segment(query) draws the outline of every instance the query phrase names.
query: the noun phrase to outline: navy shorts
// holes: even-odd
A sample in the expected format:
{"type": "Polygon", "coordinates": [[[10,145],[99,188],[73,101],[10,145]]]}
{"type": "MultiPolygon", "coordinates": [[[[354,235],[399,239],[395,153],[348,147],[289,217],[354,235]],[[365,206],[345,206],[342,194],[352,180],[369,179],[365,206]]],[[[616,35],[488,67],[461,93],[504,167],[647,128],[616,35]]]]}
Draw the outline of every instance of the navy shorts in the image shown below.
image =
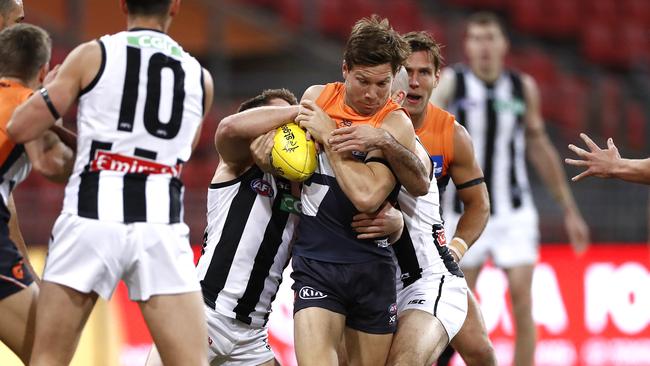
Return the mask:
{"type": "Polygon", "coordinates": [[[4,299],[28,287],[33,281],[33,277],[25,265],[22,256],[17,249],[14,243],[6,236],[0,234],[0,300],[4,299]]]}
{"type": "Polygon", "coordinates": [[[293,256],[292,261],[293,271],[291,275],[294,281],[292,288],[295,294],[294,307],[294,314],[300,310],[311,307],[323,308],[346,316],[346,326],[362,332],[374,334],[386,334],[395,332],[397,323],[396,289],[395,282],[395,265],[391,259],[383,259],[371,262],[350,264],[346,263],[329,263],[298,256],[293,256]]]}

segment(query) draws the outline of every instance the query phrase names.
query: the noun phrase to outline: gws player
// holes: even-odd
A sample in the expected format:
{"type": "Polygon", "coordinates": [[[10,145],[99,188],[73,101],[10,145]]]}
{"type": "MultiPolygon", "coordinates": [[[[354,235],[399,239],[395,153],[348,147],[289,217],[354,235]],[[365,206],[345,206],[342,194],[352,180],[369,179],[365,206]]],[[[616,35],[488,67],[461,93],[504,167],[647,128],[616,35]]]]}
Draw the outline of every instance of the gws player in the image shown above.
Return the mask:
{"type": "Polygon", "coordinates": [[[206,329],[192,252],[188,240],[188,227],[182,221],[182,184],[179,177],[182,164],[189,159],[205,113],[211,108],[213,84],[210,75],[166,33],[180,6],[179,0],[121,0],[121,8],[127,15],[128,31],[106,36],[78,47],[67,57],[54,81],[34,95],[16,111],[8,128],[9,136],[18,144],[40,137],[75,100],[79,98],[77,155],[72,175],[66,188],[63,210],[53,228],[37,315],[35,343],[30,365],[67,365],[71,360],[81,332],[98,296],[109,298],[120,279],[125,279],[131,299],[138,301],[150,331],[166,365],[207,365],[206,329]]]}
{"type": "MultiPolygon", "coordinates": [[[[439,194],[434,175],[434,165],[423,145],[418,141],[417,148],[418,156],[427,167],[430,181],[428,195],[415,197],[402,188],[398,195],[397,206],[402,212],[405,221],[402,236],[393,246],[398,267],[397,276],[398,327],[391,348],[387,365],[425,365],[434,362],[464,323],[467,310],[467,285],[450,251],[447,247],[440,213],[439,194]]],[[[381,141],[381,133],[371,127],[361,126],[335,131],[330,141],[333,147],[339,151],[348,151],[356,146],[373,150],[381,141]]],[[[393,87],[393,99],[400,104],[406,97],[410,79],[409,74],[405,71],[396,76],[393,87]]],[[[368,226],[382,226],[381,222],[359,216],[355,217],[356,223],[368,226]]]]}
{"type": "Polygon", "coordinates": [[[412,174],[399,174],[410,179],[401,183],[420,194],[426,193],[429,180],[422,162],[412,152],[415,148],[415,135],[405,112],[389,98],[393,77],[408,55],[408,46],[401,36],[390,27],[387,20],[374,17],[356,22],[346,46],[343,67],[344,82],[310,87],[303,97],[301,112],[296,119],[323,146],[318,156],[319,166],[316,172],[303,186],[302,195],[303,210],[298,228],[298,237],[293,247],[294,311],[295,346],[299,365],[337,364],[337,348],[344,333],[350,364],[377,365],[385,363],[396,326],[395,275],[392,249],[387,246],[387,240],[359,240],[351,226],[353,216],[359,212],[374,212],[381,207],[394,189],[397,181],[391,170],[410,170],[412,174]],[[384,129],[394,137],[383,148],[367,153],[339,153],[332,150],[327,141],[333,128],[366,123],[384,129]],[[399,164],[389,164],[382,153],[383,149],[396,151],[389,156],[398,158],[399,164]]]}
{"type": "Polygon", "coordinates": [[[28,364],[33,344],[38,286],[33,280],[34,274],[26,267],[27,261],[25,246],[21,236],[16,240],[13,235],[18,226],[12,227],[10,217],[15,215],[12,208],[11,193],[19,183],[27,177],[32,166],[50,180],[64,182],[71,173],[74,156],[72,150],[63,144],[53,132],[47,131],[41,138],[22,145],[17,145],[7,138],[6,125],[17,106],[24,102],[43,81],[49,69],[51,42],[49,35],[43,29],[30,25],[23,24],[10,27],[0,32],[0,104],[0,197],[0,325],[0,340],[19,356],[23,363],[28,364]]]}

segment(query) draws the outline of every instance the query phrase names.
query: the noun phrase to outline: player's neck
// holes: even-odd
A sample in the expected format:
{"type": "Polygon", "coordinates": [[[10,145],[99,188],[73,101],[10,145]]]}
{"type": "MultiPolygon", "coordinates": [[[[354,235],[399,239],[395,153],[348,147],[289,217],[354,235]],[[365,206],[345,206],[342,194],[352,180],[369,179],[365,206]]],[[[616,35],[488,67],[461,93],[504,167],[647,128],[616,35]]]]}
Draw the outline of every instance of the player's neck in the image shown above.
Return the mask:
{"type": "Polygon", "coordinates": [[[411,114],[411,119],[414,129],[416,130],[422,127],[424,120],[426,116],[426,108],[425,108],[422,113],[416,114],[411,114]]]}
{"type": "Polygon", "coordinates": [[[472,72],[482,81],[488,84],[494,83],[500,76],[502,72],[502,66],[492,68],[488,69],[483,69],[475,67],[472,68],[472,72]]]}
{"type": "Polygon", "coordinates": [[[127,29],[131,30],[135,28],[147,29],[156,30],[161,32],[166,33],[169,26],[169,22],[165,19],[153,17],[148,17],[130,16],[127,21],[127,29]]]}
{"type": "Polygon", "coordinates": [[[23,80],[18,78],[12,77],[1,77],[0,80],[5,80],[10,82],[17,83],[25,87],[35,90],[41,85],[39,85],[40,83],[36,80],[34,80],[30,82],[26,82],[23,80]]]}

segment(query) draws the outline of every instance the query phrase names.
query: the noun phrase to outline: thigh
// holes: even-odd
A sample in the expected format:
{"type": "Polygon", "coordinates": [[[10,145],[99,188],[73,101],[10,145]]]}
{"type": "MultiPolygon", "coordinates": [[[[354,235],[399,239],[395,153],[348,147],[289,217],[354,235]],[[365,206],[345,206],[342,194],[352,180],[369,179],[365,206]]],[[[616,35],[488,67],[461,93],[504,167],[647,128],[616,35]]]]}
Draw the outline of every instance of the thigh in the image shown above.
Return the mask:
{"type": "Polygon", "coordinates": [[[189,241],[189,228],[183,223],[170,225],[166,224],[135,223],[127,237],[129,248],[132,252],[128,267],[124,276],[124,280],[128,288],[130,299],[136,301],[145,301],[155,295],[168,295],[201,291],[197,277],[193,254],[189,241]]]}
{"type": "Polygon", "coordinates": [[[447,339],[453,339],[463,325],[465,321],[467,313],[467,286],[464,278],[447,273],[436,273],[426,274],[411,285],[401,290],[398,294],[398,312],[400,315],[399,321],[401,322],[402,314],[410,310],[419,310],[430,314],[438,319],[443,326],[447,334],[447,339]]]}
{"type": "Polygon", "coordinates": [[[52,237],[48,250],[43,279],[50,282],[57,283],[83,293],[95,292],[105,299],[109,300],[123,273],[130,253],[126,241],[126,225],[114,222],[102,222],[98,220],[82,218],[74,215],[61,214],[57,219],[52,230],[52,237]]]}
{"type": "Polygon", "coordinates": [[[355,366],[360,365],[364,366],[385,365],[393,338],[393,333],[383,334],[374,334],[362,332],[351,328],[345,328],[345,346],[348,365],[355,366]]]}
{"type": "Polygon", "coordinates": [[[69,287],[43,280],[39,296],[36,319],[36,327],[34,345],[30,364],[35,366],[68,365],[72,359],[84,326],[95,304],[98,297],[96,293],[83,293],[69,287]]]}
{"type": "Polygon", "coordinates": [[[532,280],[534,268],[533,264],[528,265],[524,265],[507,268],[505,270],[508,280],[510,293],[515,314],[520,309],[530,309],[532,306],[532,280]]]}
{"type": "Polygon", "coordinates": [[[304,309],[315,307],[324,309],[347,316],[346,301],[344,297],[346,294],[344,265],[329,263],[298,256],[292,257],[292,270],[291,277],[294,282],[292,286],[294,293],[294,314],[304,309]]]}
{"type": "Polygon", "coordinates": [[[441,322],[431,314],[425,311],[412,309],[401,313],[399,319],[398,328],[393,340],[386,365],[431,365],[443,351],[449,340],[446,332],[441,322]]]}
{"type": "Polygon", "coordinates": [[[36,306],[39,289],[35,282],[31,285],[7,297],[0,300],[0,333],[0,341],[10,348],[25,364],[29,363],[34,337],[34,329],[36,313],[36,306]]]}
{"type": "Polygon", "coordinates": [[[511,215],[512,217],[508,224],[501,224],[502,228],[500,238],[492,253],[495,265],[501,268],[506,268],[529,265],[536,263],[539,256],[539,232],[536,214],[532,212],[522,212],[511,215]]]}
{"type": "Polygon", "coordinates": [[[294,316],[294,343],[297,359],[299,365],[337,365],[337,349],[343,333],[345,325],[345,316],[332,311],[317,307],[309,307],[297,311],[294,316]]]}
{"type": "Polygon", "coordinates": [[[274,354],[268,341],[268,332],[267,328],[252,328],[247,325],[236,320],[232,319],[232,321],[237,323],[237,327],[241,330],[242,337],[238,341],[228,360],[224,365],[235,366],[261,365],[274,364],[275,358],[274,354]]]}
{"type": "Polygon", "coordinates": [[[377,334],[387,334],[394,333],[396,329],[397,317],[396,285],[395,280],[395,264],[391,261],[380,260],[351,266],[349,270],[350,274],[347,284],[347,296],[349,300],[348,312],[345,325],[350,328],[364,333],[377,334]]]}
{"type": "Polygon", "coordinates": [[[33,278],[30,272],[26,266],[23,258],[13,242],[5,234],[0,234],[0,301],[29,287],[33,282],[33,278]]]}
{"type": "Polygon", "coordinates": [[[207,336],[206,323],[200,291],[180,294],[152,296],[148,301],[139,303],[143,316],[162,359],[165,365],[207,365],[207,346],[206,342],[207,336]]]}
{"type": "Polygon", "coordinates": [[[454,348],[468,365],[483,365],[487,366],[496,365],[496,360],[493,347],[487,333],[480,307],[473,295],[471,291],[467,291],[468,308],[467,317],[458,334],[452,339],[451,344],[454,348]]]}

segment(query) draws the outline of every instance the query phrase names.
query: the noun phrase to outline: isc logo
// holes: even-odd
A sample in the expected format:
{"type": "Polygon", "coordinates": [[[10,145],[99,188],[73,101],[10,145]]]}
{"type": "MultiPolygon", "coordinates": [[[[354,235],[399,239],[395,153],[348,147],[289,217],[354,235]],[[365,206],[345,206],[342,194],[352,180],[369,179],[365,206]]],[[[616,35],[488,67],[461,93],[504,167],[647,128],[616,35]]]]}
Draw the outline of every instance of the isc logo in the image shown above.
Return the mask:
{"type": "Polygon", "coordinates": [[[410,301],[409,301],[408,305],[416,304],[420,304],[421,305],[425,303],[427,301],[424,299],[415,299],[410,301]]]}

